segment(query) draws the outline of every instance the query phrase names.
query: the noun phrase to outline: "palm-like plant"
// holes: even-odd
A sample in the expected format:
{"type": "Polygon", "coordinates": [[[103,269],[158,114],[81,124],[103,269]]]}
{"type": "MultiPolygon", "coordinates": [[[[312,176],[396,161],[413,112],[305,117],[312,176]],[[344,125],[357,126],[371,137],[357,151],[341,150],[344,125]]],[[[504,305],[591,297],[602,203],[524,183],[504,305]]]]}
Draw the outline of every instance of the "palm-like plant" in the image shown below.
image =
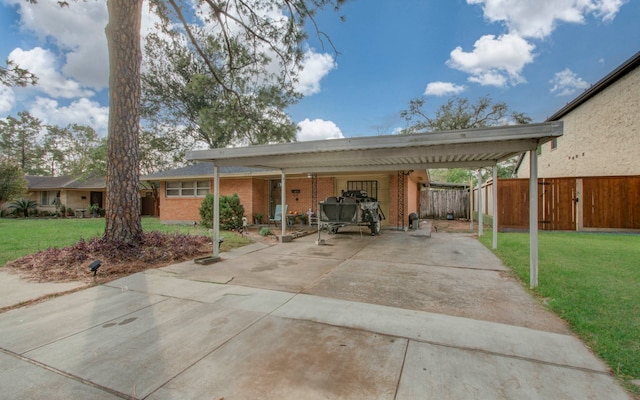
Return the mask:
{"type": "Polygon", "coordinates": [[[10,209],[14,209],[18,214],[22,213],[26,219],[28,216],[30,210],[35,210],[38,204],[34,200],[28,199],[20,199],[18,200],[14,200],[9,206],[10,209]]]}

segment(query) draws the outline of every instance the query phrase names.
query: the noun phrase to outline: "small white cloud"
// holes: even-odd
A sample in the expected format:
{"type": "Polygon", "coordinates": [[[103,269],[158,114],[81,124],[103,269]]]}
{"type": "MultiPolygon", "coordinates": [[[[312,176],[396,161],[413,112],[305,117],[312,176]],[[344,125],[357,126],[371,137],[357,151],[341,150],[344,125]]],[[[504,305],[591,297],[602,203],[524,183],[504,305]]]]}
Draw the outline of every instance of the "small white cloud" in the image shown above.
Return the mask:
{"type": "Polygon", "coordinates": [[[340,129],[333,122],[320,119],[309,120],[308,118],[298,123],[297,141],[304,141],[345,138],[344,137],[340,129]]]}
{"type": "Polygon", "coordinates": [[[532,62],[534,57],[533,51],[536,47],[519,36],[514,34],[505,34],[496,38],[494,35],[484,35],[474,43],[474,49],[471,53],[463,51],[459,46],[450,53],[450,59],[446,62],[450,67],[470,74],[469,80],[484,85],[505,86],[509,83],[513,85],[526,82],[521,73],[525,65],[532,62]]]}
{"type": "Polygon", "coordinates": [[[0,84],[0,115],[10,112],[13,108],[15,104],[15,94],[12,88],[4,86],[0,84]]]}
{"type": "Polygon", "coordinates": [[[549,81],[553,86],[550,90],[551,93],[556,93],[556,96],[567,96],[575,94],[577,91],[585,89],[589,87],[589,84],[568,68],[556,73],[553,79],[549,81]]]}
{"type": "Polygon", "coordinates": [[[17,64],[35,74],[38,79],[38,84],[28,89],[31,90],[41,91],[52,97],[59,98],[71,98],[85,96],[93,96],[94,92],[85,89],[76,81],[65,77],[55,70],[56,60],[54,54],[47,50],[37,46],[36,48],[26,51],[20,48],[16,48],[10,53],[9,58],[17,63],[17,64]]]}
{"type": "Polygon", "coordinates": [[[487,71],[482,71],[468,78],[469,82],[477,83],[484,86],[506,87],[508,83],[508,79],[506,75],[500,72],[493,70],[487,71]]]}
{"type": "Polygon", "coordinates": [[[75,123],[90,126],[95,129],[98,134],[102,136],[106,135],[108,124],[108,107],[103,107],[98,103],[85,98],[78,99],[67,106],[60,106],[57,101],[49,98],[38,97],[32,105],[29,111],[31,115],[43,121],[43,124],[49,124],[63,127],[75,123]]]}
{"type": "Polygon", "coordinates": [[[521,36],[542,39],[548,37],[556,27],[558,23],[564,22],[569,23],[583,23],[586,15],[591,14],[605,21],[612,21],[626,0],[520,0],[516,1],[510,0],[467,0],[467,4],[477,4],[482,6],[485,18],[491,22],[501,22],[505,24],[511,33],[517,33],[521,36]]]}
{"type": "Polygon", "coordinates": [[[296,85],[296,90],[306,96],[319,93],[320,91],[320,82],[329,72],[337,67],[337,65],[333,57],[329,54],[325,54],[317,53],[311,50],[307,50],[305,53],[301,70],[298,75],[298,81],[296,85]]]}
{"type": "Polygon", "coordinates": [[[451,95],[455,95],[460,93],[465,90],[465,86],[461,85],[457,85],[450,82],[446,82],[436,81],[428,84],[424,93],[426,95],[440,96],[451,95]]]}

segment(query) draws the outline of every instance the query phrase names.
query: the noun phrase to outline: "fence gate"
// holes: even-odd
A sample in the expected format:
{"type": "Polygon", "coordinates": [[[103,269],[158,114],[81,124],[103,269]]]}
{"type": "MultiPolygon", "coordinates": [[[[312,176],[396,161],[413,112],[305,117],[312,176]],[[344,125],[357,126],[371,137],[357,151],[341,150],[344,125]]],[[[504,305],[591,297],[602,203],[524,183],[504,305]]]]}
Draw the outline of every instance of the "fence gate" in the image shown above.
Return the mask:
{"type": "MultiPolygon", "coordinates": [[[[575,230],[577,221],[576,206],[576,178],[540,178],[538,182],[538,230],[575,230]]],[[[529,221],[529,179],[500,179],[498,189],[499,216],[498,221],[500,229],[528,229],[529,221]]]]}
{"type": "Polygon", "coordinates": [[[539,180],[538,185],[540,198],[539,205],[539,229],[544,230],[576,230],[576,178],[544,178],[539,180]]]}

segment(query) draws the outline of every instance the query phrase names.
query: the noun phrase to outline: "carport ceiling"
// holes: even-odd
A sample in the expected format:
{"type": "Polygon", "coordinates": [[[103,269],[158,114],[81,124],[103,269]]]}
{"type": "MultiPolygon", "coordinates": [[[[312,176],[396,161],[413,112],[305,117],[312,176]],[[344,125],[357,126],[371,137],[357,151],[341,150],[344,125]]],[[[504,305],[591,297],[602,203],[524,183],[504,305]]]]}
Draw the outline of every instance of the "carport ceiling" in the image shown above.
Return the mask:
{"type": "Polygon", "coordinates": [[[187,159],[198,161],[210,161],[219,166],[240,166],[273,170],[280,170],[286,173],[354,172],[462,167],[467,168],[476,168],[495,165],[496,163],[526,151],[535,150],[539,145],[562,135],[563,125],[561,121],[545,123],[438,132],[408,135],[393,135],[299,142],[257,146],[192,151],[187,154],[187,159]]]}

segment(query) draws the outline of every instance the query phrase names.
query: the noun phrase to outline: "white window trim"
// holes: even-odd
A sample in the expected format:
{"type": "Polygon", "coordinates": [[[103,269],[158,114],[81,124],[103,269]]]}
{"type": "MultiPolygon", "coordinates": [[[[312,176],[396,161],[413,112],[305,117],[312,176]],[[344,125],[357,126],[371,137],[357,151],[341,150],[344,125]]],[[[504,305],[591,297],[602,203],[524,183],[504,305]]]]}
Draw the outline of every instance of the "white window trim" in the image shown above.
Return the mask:
{"type": "Polygon", "coordinates": [[[211,185],[209,180],[191,180],[189,181],[167,181],[165,184],[165,197],[170,198],[204,198],[211,190],[211,185]],[[182,192],[187,192],[191,191],[194,193],[185,194],[182,192]],[[170,194],[169,191],[176,192],[175,194],[170,194]]]}
{"type": "Polygon", "coordinates": [[[39,200],[40,206],[57,206],[59,203],[58,191],[54,190],[51,190],[47,191],[41,191],[39,200]],[[43,201],[46,197],[46,201],[44,203],[43,201]]]}

